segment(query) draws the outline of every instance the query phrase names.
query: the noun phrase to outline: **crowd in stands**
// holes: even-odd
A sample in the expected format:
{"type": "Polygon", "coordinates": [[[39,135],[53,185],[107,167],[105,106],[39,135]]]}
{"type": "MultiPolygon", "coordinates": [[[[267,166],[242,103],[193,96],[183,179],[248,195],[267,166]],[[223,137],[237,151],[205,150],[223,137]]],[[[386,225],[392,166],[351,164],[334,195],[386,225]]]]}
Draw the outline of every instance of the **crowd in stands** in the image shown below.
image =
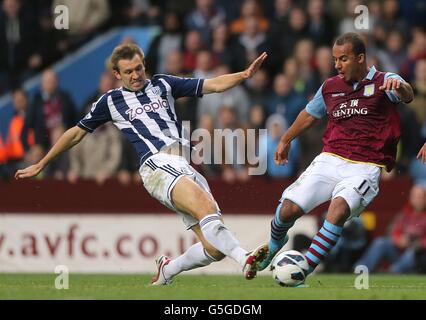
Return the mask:
{"type": "MultiPolygon", "coordinates": [[[[9,179],[16,169],[39,160],[65,130],[75,125],[101,94],[112,88],[121,86],[108,70],[100,77],[98,88],[83,106],[75,106],[69,93],[64,92],[51,65],[90,40],[113,27],[128,26],[159,26],[162,30],[153,40],[145,55],[148,77],[160,72],[179,76],[208,78],[231,72],[241,71],[264,50],[269,53],[262,69],[250,80],[226,92],[206,96],[201,99],[183,98],[175,102],[179,119],[191,122],[191,130],[202,128],[210,132],[216,129],[268,129],[267,134],[259,135],[257,143],[267,147],[267,154],[262,154],[260,158],[268,162],[266,176],[295,178],[322,149],[321,137],[326,123],[326,118],[293,142],[289,165],[278,168],[272,160],[279,137],[292,123],[326,78],[335,75],[331,47],[336,36],[349,31],[360,32],[367,43],[368,64],[380,70],[398,73],[414,86],[415,98],[411,104],[398,106],[402,122],[402,133],[396,169],[384,178],[408,174],[417,179],[426,179],[425,167],[415,159],[418,150],[426,138],[426,33],[424,17],[426,8],[423,1],[410,1],[409,6],[405,1],[315,0],[298,1],[292,0],[240,0],[236,1],[216,0],[128,0],[124,1],[90,0],[81,1],[65,0],[2,0],[0,11],[0,93],[12,93],[15,111],[6,136],[0,136],[0,177],[9,179]],[[54,8],[61,4],[68,6],[70,14],[70,30],[57,30],[54,25],[54,8]],[[368,5],[370,29],[366,31],[354,29],[355,7],[362,4],[368,5]],[[22,82],[40,72],[43,76],[39,92],[29,99],[22,89],[22,82]]],[[[95,179],[99,184],[114,177],[124,184],[139,182],[137,159],[132,149],[113,126],[106,125],[87,137],[83,143],[51,164],[42,177],[65,179],[73,183],[80,179],[95,179]]],[[[220,177],[229,182],[249,180],[248,165],[237,163],[235,156],[233,162],[225,164],[202,164],[197,168],[208,177],[220,177]]],[[[242,150],[231,150],[236,154],[242,150]]]]}

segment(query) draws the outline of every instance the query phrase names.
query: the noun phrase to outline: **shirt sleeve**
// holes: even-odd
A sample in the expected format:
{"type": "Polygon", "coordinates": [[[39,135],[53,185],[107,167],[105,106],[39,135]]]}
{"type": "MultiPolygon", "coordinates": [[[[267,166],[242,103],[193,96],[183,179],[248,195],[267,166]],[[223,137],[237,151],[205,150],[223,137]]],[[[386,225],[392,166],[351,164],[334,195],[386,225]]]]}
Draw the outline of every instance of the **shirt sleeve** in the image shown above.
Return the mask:
{"type": "Polygon", "coordinates": [[[203,97],[202,90],[204,79],[194,78],[186,78],[174,76],[166,75],[161,75],[161,78],[165,80],[170,86],[172,90],[172,94],[175,99],[182,97],[203,97]]]}
{"type": "Polygon", "coordinates": [[[110,112],[108,106],[108,100],[109,94],[104,94],[97,102],[93,103],[92,107],[90,111],[83,119],[78,122],[77,126],[89,132],[93,132],[96,128],[105,123],[112,120],[110,112]]]}
{"type": "Polygon", "coordinates": [[[321,85],[321,86],[318,90],[313,98],[307,105],[305,109],[307,113],[318,119],[319,119],[326,115],[327,111],[325,103],[322,92],[323,85],[321,85]]]}
{"type": "MultiPolygon", "coordinates": [[[[401,101],[401,99],[395,94],[395,90],[388,90],[390,91],[385,91],[387,95],[391,102],[396,103],[402,102],[401,101]]],[[[394,73],[388,72],[385,75],[385,80],[389,78],[394,78],[398,79],[403,82],[405,82],[405,80],[399,75],[394,73]]]]}

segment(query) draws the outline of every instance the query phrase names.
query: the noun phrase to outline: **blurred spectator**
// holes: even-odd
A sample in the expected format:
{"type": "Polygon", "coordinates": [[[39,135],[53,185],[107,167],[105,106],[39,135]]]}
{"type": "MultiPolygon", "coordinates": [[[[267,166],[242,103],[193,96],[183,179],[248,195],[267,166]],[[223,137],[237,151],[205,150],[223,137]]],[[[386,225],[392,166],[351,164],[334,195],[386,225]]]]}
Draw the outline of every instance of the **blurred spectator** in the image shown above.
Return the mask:
{"type": "MultiPolygon", "coordinates": [[[[414,96],[413,102],[409,105],[416,114],[417,121],[418,121],[421,127],[419,136],[420,134],[419,144],[426,140],[426,74],[426,59],[421,59],[423,60],[418,60],[415,66],[415,78],[413,82],[414,96]]],[[[410,175],[415,179],[424,179],[426,182],[426,167],[421,161],[417,159],[413,159],[410,164],[409,171],[410,175]]]]}
{"type": "MultiPolygon", "coordinates": [[[[246,135],[242,127],[244,126],[238,121],[237,112],[234,106],[224,105],[219,108],[218,120],[220,128],[224,129],[221,139],[222,145],[222,160],[221,165],[222,171],[221,175],[223,180],[228,183],[233,183],[237,181],[241,182],[245,182],[249,180],[248,169],[246,166],[247,162],[245,151],[246,149],[246,135]]],[[[215,142],[219,142],[217,139],[215,142]]]]}
{"type": "Polygon", "coordinates": [[[266,106],[268,114],[269,115],[276,113],[280,114],[284,117],[286,121],[289,126],[293,123],[300,111],[306,106],[306,102],[305,98],[301,95],[295,92],[290,81],[287,76],[281,73],[275,77],[273,87],[274,91],[266,106]]]}
{"type": "Polygon", "coordinates": [[[370,34],[366,33],[360,33],[360,34],[364,41],[366,45],[366,54],[369,58],[368,62],[373,59],[377,59],[378,63],[368,64],[368,66],[375,66],[379,70],[387,70],[387,72],[392,72],[397,73],[398,71],[396,66],[391,59],[389,55],[385,50],[377,46],[374,42],[374,40],[370,34]]]}
{"type": "Polygon", "coordinates": [[[386,41],[386,52],[389,56],[390,59],[394,66],[394,69],[399,73],[404,62],[407,58],[407,53],[406,46],[403,39],[403,36],[399,30],[393,29],[387,34],[386,41]]]}
{"type": "Polygon", "coordinates": [[[246,67],[246,59],[243,58],[245,50],[243,46],[230,35],[228,27],[225,23],[221,23],[214,27],[212,34],[212,39],[211,43],[209,47],[211,52],[212,52],[214,64],[225,64],[230,65],[233,72],[238,72],[246,67]]]}
{"type": "Polygon", "coordinates": [[[417,119],[419,123],[424,124],[426,123],[426,59],[422,59],[417,61],[415,67],[415,77],[412,83],[414,92],[414,100],[408,106],[414,110],[416,114],[417,119]]]}
{"type": "Polygon", "coordinates": [[[415,158],[421,146],[420,135],[421,130],[420,123],[418,123],[415,112],[404,103],[400,103],[397,108],[398,112],[400,116],[401,128],[401,135],[400,140],[398,146],[398,152],[395,169],[397,174],[407,174],[410,164],[415,158]]]}
{"type": "Polygon", "coordinates": [[[89,39],[104,26],[109,19],[111,13],[110,12],[109,4],[107,0],[87,0],[83,1],[65,0],[54,0],[52,4],[52,11],[54,11],[55,7],[59,5],[64,5],[68,7],[70,13],[69,16],[69,29],[67,30],[70,38],[71,46],[77,46],[89,39]]]}
{"type": "Polygon", "coordinates": [[[426,165],[419,159],[413,159],[411,163],[410,162],[409,173],[413,180],[414,179],[419,180],[426,181],[426,165]]]}
{"type": "Polygon", "coordinates": [[[288,31],[289,25],[289,15],[291,8],[292,4],[292,0],[274,0],[274,9],[270,25],[269,32],[272,43],[278,43],[284,34],[288,31]]]}
{"type": "Polygon", "coordinates": [[[2,46],[0,53],[0,93],[15,86],[19,85],[22,80],[33,72],[41,66],[41,57],[37,52],[39,31],[37,21],[31,13],[25,8],[20,0],[3,0],[0,12],[0,42],[2,46]]]}
{"type": "Polygon", "coordinates": [[[375,30],[374,34],[376,43],[378,46],[383,48],[388,34],[392,29],[397,29],[401,33],[404,38],[408,38],[409,35],[407,23],[403,20],[401,18],[399,14],[399,4],[398,0],[388,0],[382,2],[382,10],[380,18],[376,21],[375,26],[375,30]]]}
{"type": "Polygon", "coordinates": [[[38,71],[48,67],[54,62],[58,60],[64,56],[69,49],[70,45],[66,30],[59,30],[54,27],[53,13],[51,9],[51,6],[45,3],[38,10],[39,14],[40,36],[38,40],[39,41],[38,48],[38,52],[40,57],[41,65],[37,70],[38,71]]]}
{"type": "Polygon", "coordinates": [[[289,27],[287,32],[281,36],[280,40],[278,40],[279,46],[280,57],[286,58],[292,55],[295,46],[298,41],[305,38],[309,37],[308,30],[307,18],[304,10],[298,7],[293,7],[290,12],[289,21],[289,27]]]}
{"type": "Polygon", "coordinates": [[[425,25],[426,5],[424,0],[419,0],[403,1],[399,1],[399,6],[401,18],[403,18],[410,27],[425,25]]]}
{"type": "Polygon", "coordinates": [[[86,101],[80,109],[81,111],[79,114],[78,119],[82,118],[83,117],[87,114],[91,107],[93,103],[97,101],[101,96],[110,90],[115,88],[117,83],[115,78],[111,71],[110,70],[106,70],[101,74],[100,79],[98,86],[98,88],[86,101]]]}
{"type": "MultiPolygon", "coordinates": [[[[67,174],[67,178],[69,182],[74,183],[80,178],[87,179],[94,179],[98,184],[102,184],[108,179],[114,176],[118,170],[118,166],[121,160],[122,146],[123,140],[119,131],[110,122],[97,129],[94,133],[90,134],[78,145],[69,151],[69,170],[67,174]],[[98,149],[96,153],[92,153],[94,149],[98,149]]],[[[101,75],[99,83],[98,89],[86,102],[82,111],[83,116],[88,114],[91,108],[93,103],[97,101],[102,95],[115,87],[115,77],[108,69],[101,75]]]]}
{"type": "Polygon", "coordinates": [[[184,41],[183,59],[184,63],[184,68],[186,72],[193,72],[196,67],[196,59],[198,52],[203,49],[203,43],[201,38],[201,34],[195,30],[191,30],[186,33],[184,41]]]}
{"type": "Polygon", "coordinates": [[[324,4],[324,0],[309,0],[307,5],[307,9],[309,20],[309,33],[310,37],[314,42],[316,46],[324,45],[328,46],[332,45],[335,35],[335,27],[334,22],[330,16],[325,12],[324,4]]]}
{"type": "MultiPolygon", "coordinates": [[[[237,118],[241,124],[245,126],[247,122],[250,103],[248,95],[242,85],[238,85],[224,92],[209,94],[198,100],[197,115],[198,123],[204,114],[208,114],[212,116],[214,120],[215,128],[219,128],[219,110],[221,106],[228,106],[234,108],[237,118]]],[[[215,70],[215,76],[218,76],[226,74],[230,72],[229,66],[225,65],[220,65],[215,70]]]]}
{"type": "Polygon", "coordinates": [[[246,84],[247,86],[247,93],[248,93],[251,105],[259,105],[264,107],[267,103],[271,92],[269,84],[269,77],[265,69],[260,69],[253,77],[248,80],[246,84]]]}
{"type": "Polygon", "coordinates": [[[160,24],[161,12],[160,3],[157,3],[163,1],[143,0],[122,0],[118,1],[114,0],[109,0],[108,3],[109,3],[110,11],[113,13],[110,18],[110,23],[112,26],[121,25],[156,25],[160,24]]]}
{"type": "Polygon", "coordinates": [[[302,75],[299,71],[299,65],[298,60],[293,56],[291,56],[285,60],[284,63],[282,71],[288,78],[289,80],[293,85],[293,89],[299,94],[305,95],[306,89],[306,85],[307,85],[306,81],[302,76],[302,75]]]}
{"type": "Polygon", "coordinates": [[[193,73],[194,78],[199,78],[208,79],[213,77],[213,66],[212,55],[210,51],[206,50],[201,50],[197,55],[196,63],[196,67],[193,73]]]}
{"type": "Polygon", "coordinates": [[[274,161],[275,155],[275,151],[281,137],[288,128],[287,122],[281,114],[273,114],[267,118],[266,123],[267,134],[261,138],[261,142],[264,146],[265,150],[267,150],[266,158],[267,168],[267,174],[271,177],[277,178],[280,177],[293,177],[296,172],[296,168],[297,160],[300,155],[299,144],[298,137],[291,142],[291,151],[289,155],[288,163],[282,166],[276,165],[274,161]]]}
{"type": "Polygon", "coordinates": [[[3,141],[3,138],[1,134],[0,135],[0,180],[8,180],[10,176],[10,171],[8,166],[7,165],[7,152],[5,144],[3,141]]]}
{"type": "MultiPolygon", "coordinates": [[[[50,149],[64,131],[76,124],[75,106],[69,94],[59,88],[58,80],[56,74],[51,68],[43,72],[41,80],[41,91],[36,93],[26,116],[23,133],[24,137],[29,129],[33,129],[35,137],[35,145],[30,148],[23,140],[25,148],[28,151],[33,162],[40,160],[46,150],[50,149]]],[[[65,152],[64,156],[60,156],[50,164],[46,174],[54,176],[58,178],[63,178],[62,174],[67,171],[67,155],[65,152]]]]}
{"type": "Polygon", "coordinates": [[[166,63],[167,57],[170,52],[177,51],[182,48],[183,42],[182,28],[180,18],[176,12],[169,11],[165,13],[163,20],[162,29],[161,33],[154,38],[151,44],[146,58],[147,64],[147,68],[152,75],[158,73],[162,74],[166,72],[166,63]]]}
{"type": "Polygon", "coordinates": [[[169,74],[176,76],[188,76],[190,75],[186,73],[184,69],[183,60],[183,55],[181,51],[177,50],[168,53],[166,58],[165,69],[166,73],[169,74]]]}
{"type": "Polygon", "coordinates": [[[259,29],[258,23],[254,17],[249,17],[245,19],[245,27],[244,32],[241,33],[239,37],[239,42],[245,50],[245,55],[244,55],[246,63],[250,62],[256,59],[258,55],[265,51],[265,52],[269,52],[269,45],[267,41],[266,34],[259,29]]]}
{"type": "Polygon", "coordinates": [[[271,45],[271,50],[270,55],[268,58],[271,62],[272,65],[278,65],[282,59],[282,49],[281,44],[283,36],[287,34],[289,30],[289,20],[290,12],[292,4],[292,0],[274,0],[274,9],[272,15],[272,19],[270,19],[270,26],[268,30],[268,35],[269,41],[271,45]]]}
{"type": "Polygon", "coordinates": [[[250,108],[249,115],[249,120],[248,125],[247,127],[251,129],[256,129],[256,130],[265,128],[265,114],[264,107],[261,105],[255,104],[250,108]]]}
{"type": "Polygon", "coordinates": [[[389,271],[393,273],[403,273],[416,271],[416,251],[426,248],[426,185],[422,184],[418,184],[413,186],[410,192],[409,201],[402,209],[400,213],[396,216],[388,236],[380,237],[375,240],[361,258],[355,265],[364,265],[372,272],[376,271],[380,265],[384,260],[390,263],[389,271]]]}
{"type": "MultiPolygon", "coordinates": [[[[174,106],[177,116],[181,121],[189,121],[194,124],[196,120],[197,99],[188,97],[182,97],[174,101],[176,102],[174,106]]],[[[179,51],[173,51],[168,54],[166,62],[166,74],[182,77],[189,77],[192,75],[184,72],[183,66],[182,53],[179,51]]],[[[193,130],[194,128],[190,128],[193,130]]]]}
{"type": "Polygon", "coordinates": [[[34,143],[34,135],[32,131],[29,131],[27,135],[22,136],[22,131],[24,126],[25,116],[28,106],[28,99],[24,90],[20,88],[13,90],[12,97],[14,108],[14,113],[10,122],[6,138],[4,142],[0,141],[0,176],[6,179],[13,177],[15,171],[20,168],[26,165],[24,162],[25,160],[25,150],[21,139],[25,139],[27,144],[31,147],[34,143]]]}
{"type": "Polygon", "coordinates": [[[267,31],[269,26],[268,20],[264,17],[262,8],[259,3],[255,0],[243,0],[241,7],[240,17],[236,19],[230,23],[230,29],[231,33],[239,34],[244,32],[247,28],[247,20],[252,19],[254,20],[258,30],[263,33],[267,31]]]}
{"type": "Polygon", "coordinates": [[[417,61],[422,59],[426,59],[426,33],[424,28],[412,28],[412,40],[408,46],[408,56],[406,60],[401,67],[401,74],[407,81],[411,81],[414,77],[414,73],[415,65],[417,61]]]}
{"type": "MultiPolygon", "coordinates": [[[[80,178],[87,179],[94,179],[97,183],[101,185],[107,180],[115,176],[121,159],[122,149],[122,140],[120,131],[111,123],[107,123],[100,127],[94,132],[85,137],[80,144],[70,150],[70,167],[67,176],[69,182],[74,183],[80,178]]],[[[89,107],[86,111],[90,111],[89,107]]]]}
{"type": "Polygon", "coordinates": [[[314,67],[314,56],[315,52],[314,49],[314,45],[312,41],[308,39],[302,39],[296,43],[294,50],[294,57],[297,61],[299,77],[298,76],[299,80],[303,80],[303,90],[298,91],[304,94],[306,93],[306,84],[312,74],[314,67]]]}
{"type": "Polygon", "coordinates": [[[159,24],[160,16],[160,10],[159,6],[153,3],[155,1],[145,0],[128,0],[129,5],[126,11],[127,22],[130,24],[139,25],[155,25],[159,24]]]}
{"type": "Polygon", "coordinates": [[[336,74],[333,64],[333,60],[332,53],[330,47],[320,47],[316,50],[315,57],[315,69],[311,74],[307,82],[306,95],[308,99],[311,99],[322,84],[325,80],[331,77],[336,74]]]}
{"type": "Polygon", "coordinates": [[[186,28],[189,30],[196,30],[200,33],[203,44],[206,45],[210,42],[211,33],[214,27],[225,21],[226,15],[223,9],[216,4],[214,0],[196,0],[196,9],[190,13],[187,17],[185,21],[186,28]]]}
{"type": "MultiPolygon", "coordinates": [[[[127,141],[114,126],[110,124],[99,127],[99,135],[96,131],[85,138],[83,142],[76,147],[70,150],[69,155],[70,160],[69,169],[67,176],[68,181],[75,184],[80,178],[87,179],[93,179],[100,185],[110,178],[117,176],[122,184],[128,184],[132,181],[131,173],[126,171],[128,169],[130,172],[131,163],[136,157],[132,145],[129,152],[124,146],[127,141]],[[96,147],[101,149],[92,157],[91,151],[96,147]],[[128,178],[124,172],[130,174],[128,178]]],[[[115,77],[108,69],[101,75],[98,89],[85,103],[80,118],[87,114],[90,110],[93,103],[97,101],[104,93],[118,86],[115,77]]]]}

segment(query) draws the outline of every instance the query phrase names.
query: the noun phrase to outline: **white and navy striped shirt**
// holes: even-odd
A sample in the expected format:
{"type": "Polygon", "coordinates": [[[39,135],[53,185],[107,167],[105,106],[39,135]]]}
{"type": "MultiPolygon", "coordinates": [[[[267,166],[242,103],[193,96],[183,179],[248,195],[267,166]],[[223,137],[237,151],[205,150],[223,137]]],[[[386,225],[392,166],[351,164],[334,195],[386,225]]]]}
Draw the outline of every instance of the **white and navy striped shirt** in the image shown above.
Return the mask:
{"type": "Polygon", "coordinates": [[[97,127],[111,120],[134,146],[139,156],[141,165],[152,155],[158,152],[162,147],[168,146],[179,140],[184,145],[189,145],[189,141],[183,136],[182,126],[176,115],[174,104],[175,99],[182,97],[202,97],[203,79],[183,78],[167,75],[155,75],[151,80],[147,80],[144,86],[140,91],[134,92],[123,87],[111,90],[106,93],[94,103],[90,112],[78,123],[79,127],[89,132],[93,132],[97,127]]]}

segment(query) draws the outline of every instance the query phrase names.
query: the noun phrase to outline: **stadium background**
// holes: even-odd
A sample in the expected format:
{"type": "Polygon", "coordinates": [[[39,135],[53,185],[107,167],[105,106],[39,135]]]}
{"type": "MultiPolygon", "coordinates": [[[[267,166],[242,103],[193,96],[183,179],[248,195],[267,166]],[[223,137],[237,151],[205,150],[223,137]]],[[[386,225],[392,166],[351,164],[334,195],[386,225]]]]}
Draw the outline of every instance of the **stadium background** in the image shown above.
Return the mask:
{"type": "MultiPolygon", "coordinates": [[[[399,147],[397,167],[392,173],[383,175],[380,195],[358,221],[365,232],[363,245],[353,254],[358,256],[375,237],[386,234],[393,219],[407,200],[411,186],[416,183],[425,185],[426,169],[414,158],[426,137],[426,66],[425,1],[289,1],[101,1],[32,1],[2,0],[0,40],[6,49],[0,53],[0,129],[3,145],[7,145],[11,121],[20,115],[28,125],[24,113],[15,111],[16,101],[12,98],[19,86],[28,94],[28,109],[35,108],[43,72],[51,68],[57,73],[59,87],[70,96],[75,123],[101,92],[116,85],[107,70],[108,56],[115,45],[127,41],[137,42],[147,54],[147,70],[149,74],[166,73],[184,76],[209,77],[228,71],[239,71],[260,52],[267,50],[269,57],[259,75],[228,93],[198,100],[183,99],[176,105],[180,120],[190,120],[193,128],[241,128],[268,129],[269,135],[260,141],[268,145],[268,155],[274,152],[274,138],[289,125],[326,78],[334,74],[330,50],[334,36],[354,30],[355,6],[365,4],[369,9],[369,30],[360,31],[368,42],[368,64],[386,71],[397,72],[415,87],[415,101],[408,106],[400,105],[403,133],[399,147]],[[70,15],[70,30],[55,30],[53,8],[60,4],[68,5],[70,15]],[[11,36],[7,18],[14,6],[19,8],[19,38],[11,36]],[[213,3],[206,21],[198,10],[203,3],[213,3]]],[[[67,153],[35,180],[16,182],[11,178],[14,170],[37,159],[54,141],[53,136],[66,129],[68,124],[62,123],[51,131],[48,140],[38,148],[37,131],[34,143],[24,134],[25,152],[3,158],[1,167],[0,198],[0,270],[7,272],[53,272],[56,265],[68,265],[71,272],[155,272],[155,256],[165,252],[177,256],[194,241],[192,234],[185,231],[177,217],[148,196],[139,180],[132,150],[108,128],[109,135],[102,161],[87,171],[80,162],[94,156],[91,149],[67,153]],[[96,171],[106,162],[111,163],[107,169],[96,171]]],[[[230,227],[245,247],[250,248],[268,239],[270,218],[283,189],[291,183],[321,149],[323,122],[301,137],[293,149],[290,165],[281,169],[268,164],[268,173],[260,177],[247,175],[247,167],[239,165],[205,165],[197,167],[206,177],[230,227]]],[[[312,237],[320,224],[326,205],[297,223],[288,247],[293,247],[296,234],[312,237]]],[[[240,272],[234,263],[227,261],[198,271],[219,273],[240,272]]]]}

